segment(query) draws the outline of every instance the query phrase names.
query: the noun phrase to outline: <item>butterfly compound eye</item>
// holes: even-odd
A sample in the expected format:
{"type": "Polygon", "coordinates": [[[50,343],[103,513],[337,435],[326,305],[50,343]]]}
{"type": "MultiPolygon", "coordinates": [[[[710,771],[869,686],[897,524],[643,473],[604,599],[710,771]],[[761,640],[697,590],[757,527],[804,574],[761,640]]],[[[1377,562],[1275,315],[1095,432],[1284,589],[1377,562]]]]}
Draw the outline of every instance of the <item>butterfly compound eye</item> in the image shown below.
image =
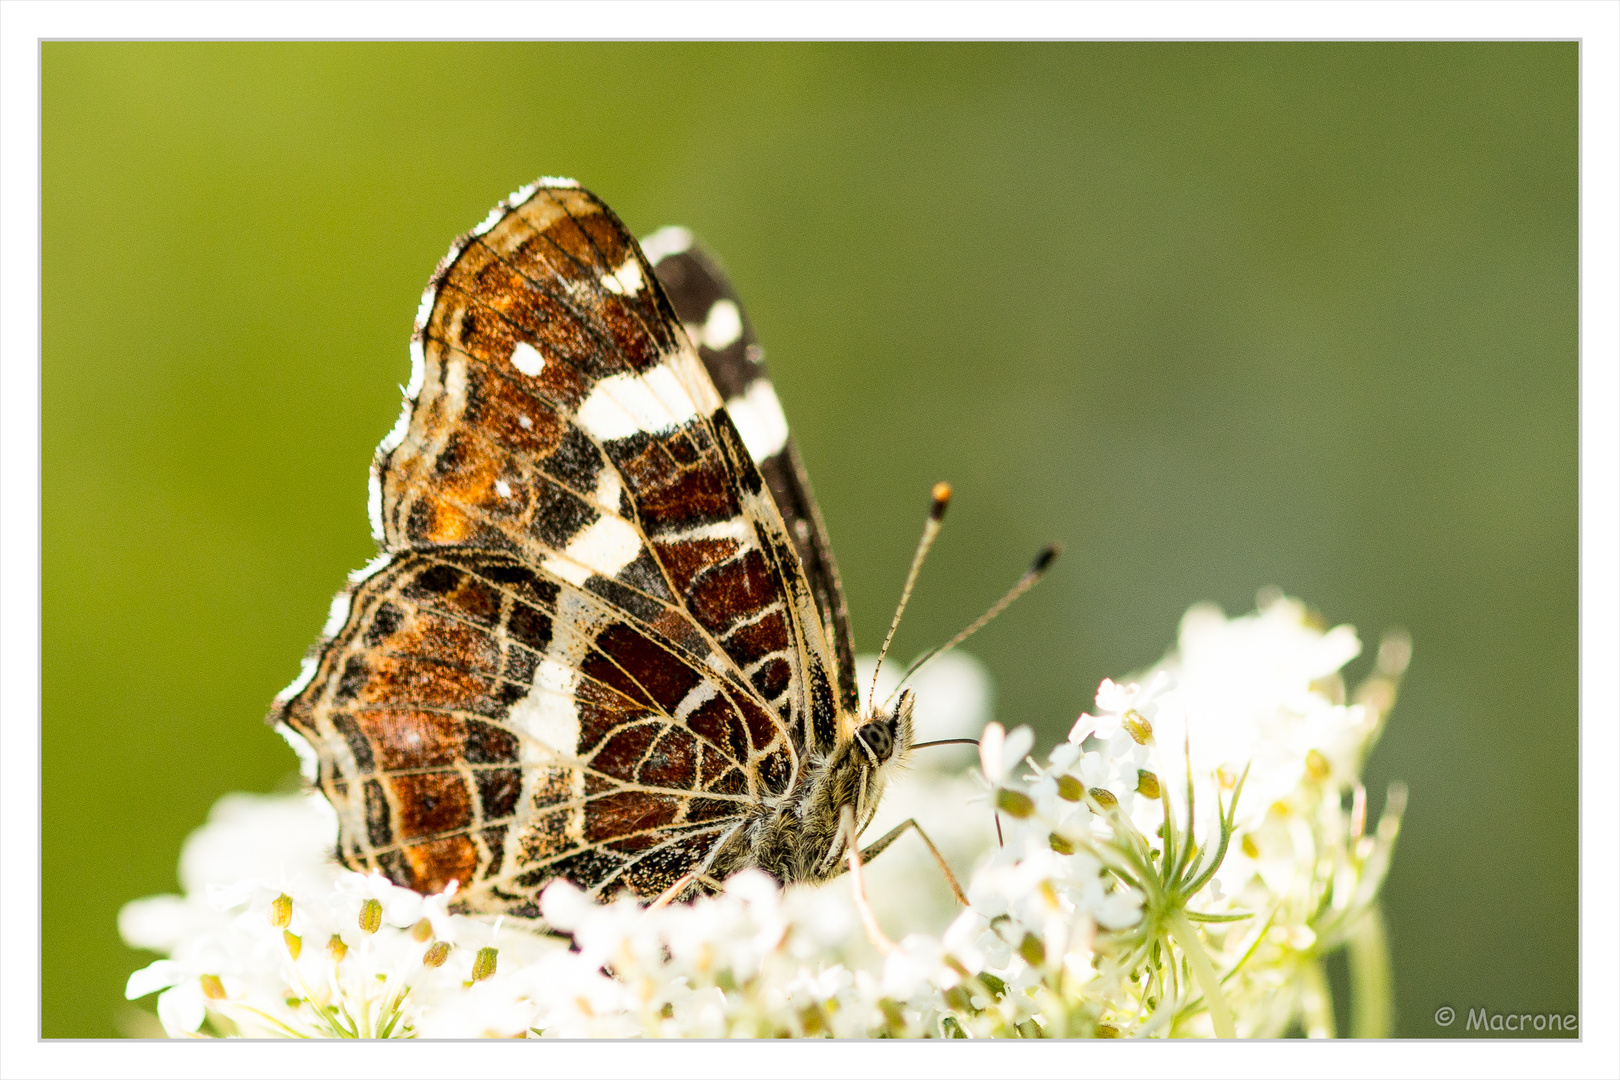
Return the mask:
{"type": "Polygon", "coordinates": [[[894,741],[889,722],[879,721],[866,724],[859,728],[856,734],[858,739],[863,742],[880,763],[887,761],[893,751],[894,741]]]}

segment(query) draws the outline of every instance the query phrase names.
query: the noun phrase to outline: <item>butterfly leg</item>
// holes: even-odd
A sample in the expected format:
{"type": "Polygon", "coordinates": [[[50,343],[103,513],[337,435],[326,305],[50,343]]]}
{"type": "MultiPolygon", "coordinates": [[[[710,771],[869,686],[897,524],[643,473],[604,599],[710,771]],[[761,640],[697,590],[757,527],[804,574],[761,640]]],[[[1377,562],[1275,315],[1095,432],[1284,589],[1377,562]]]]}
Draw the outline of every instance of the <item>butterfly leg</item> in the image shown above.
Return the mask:
{"type": "Polygon", "coordinates": [[[694,871],[681,877],[667,889],[645,909],[645,914],[650,914],[667,906],[676,899],[690,886],[699,879],[699,874],[694,871]]]}
{"type": "Polygon", "coordinates": [[[927,847],[943,874],[957,902],[966,907],[969,903],[957,879],[936,846],[913,817],[900,824],[861,852],[859,857],[864,861],[869,862],[886,849],[908,829],[914,829],[927,847]]]}
{"type": "Polygon", "coordinates": [[[894,951],[894,943],[884,935],[867,900],[862,873],[862,853],[859,847],[852,809],[847,805],[842,808],[840,815],[840,825],[847,838],[848,866],[852,879],[852,890],[854,902],[870,940],[884,954],[894,951]]]}

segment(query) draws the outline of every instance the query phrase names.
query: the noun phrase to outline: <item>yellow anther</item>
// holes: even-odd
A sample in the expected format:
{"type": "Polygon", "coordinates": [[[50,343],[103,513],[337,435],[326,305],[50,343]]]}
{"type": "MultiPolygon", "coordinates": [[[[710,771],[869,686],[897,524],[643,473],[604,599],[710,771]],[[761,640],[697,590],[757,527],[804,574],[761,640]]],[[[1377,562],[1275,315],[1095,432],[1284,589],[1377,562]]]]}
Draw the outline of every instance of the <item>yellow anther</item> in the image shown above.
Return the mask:
{"type": "Polygon", "coordinates": [[[293,905],[291,896],[283,892],[273,900],[270,907],[269,920],[271,925],[281,928],[286,928],[290,923],[293,905]]]}
{"type": "Polygon", "coordinates": [[[1034,802],[1027,796],[1021,793],[1007,789],[999,789],[996,794],[996,807],[1013,817],[1022,819],[1031,816],[1035,810],[1034,802]]]}
{"type": "Polygon", "coordinates": [[[1140,745],[1147,745],[1153,739],[1153,729],[1148,719],[1135,709],[1127,709],[1121,717],[1122,726],[1134,741],[1140,745]]]}
{"type": "Polygon", "coordinates": [[[1136,791],[1147,798],[1156,800],[1160,798],[1161,792],[1160,784],[1156,774],[1148,770],[1139,769],[1136,791]]]}

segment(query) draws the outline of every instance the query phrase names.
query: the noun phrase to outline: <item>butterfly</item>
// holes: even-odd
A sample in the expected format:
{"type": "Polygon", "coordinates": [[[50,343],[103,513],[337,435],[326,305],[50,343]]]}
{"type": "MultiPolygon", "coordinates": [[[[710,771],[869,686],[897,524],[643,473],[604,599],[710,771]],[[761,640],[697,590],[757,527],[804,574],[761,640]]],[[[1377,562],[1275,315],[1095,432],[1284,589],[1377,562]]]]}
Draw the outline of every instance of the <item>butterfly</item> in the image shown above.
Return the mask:
{"type": "Polygon", "coordinates": [[[645,902],[715,891],[731,873],[755,866],[785,884],[833,878],[913,743],[912,695],[861,712],[847,611],[827,533],[747,317],[720,266],[683,229],[665,228],[639,244],[607,205],[570,179],[545,178],[514,193],[453,245],[430,279],[417,314],[403,411],[372,461],[368,511],[381,551],[334,600],[323,635],[267,718],[300,754],[306,774],[337,811],[339,861],[426,894],[457,883],[456,910],[538,918],[540,891],[562,878],[601,898],[626,894],[645,902]]]}

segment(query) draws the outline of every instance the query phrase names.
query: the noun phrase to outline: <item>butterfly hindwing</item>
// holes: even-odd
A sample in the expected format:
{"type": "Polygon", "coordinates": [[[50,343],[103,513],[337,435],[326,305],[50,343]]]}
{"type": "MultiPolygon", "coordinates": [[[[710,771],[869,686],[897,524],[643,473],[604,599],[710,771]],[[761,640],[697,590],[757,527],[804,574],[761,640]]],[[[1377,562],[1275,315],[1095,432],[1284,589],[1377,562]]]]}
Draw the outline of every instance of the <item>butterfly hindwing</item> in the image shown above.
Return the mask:
{"type": "Polygon", "coordinates": [[[393,881],[428,893],[460,880],[466,905],[523,912],[536,887],[569,867],[575,880],[609,892],[622,882],[641,895],[654,895],[687,870],[696,837],[707,847],[746,817],[748,806],[787,787],[791,761],[774,721],[749,692],[632,625],[595,594],[540,574],[505,552],[445,547],[390,555],[349,593],[343,628],[328,645],[308,689],[288,703],[283,718],[316,748],[320,763],[317,781],[340,813],[342,856],[351,866],[382,869],[393,881]]]}

